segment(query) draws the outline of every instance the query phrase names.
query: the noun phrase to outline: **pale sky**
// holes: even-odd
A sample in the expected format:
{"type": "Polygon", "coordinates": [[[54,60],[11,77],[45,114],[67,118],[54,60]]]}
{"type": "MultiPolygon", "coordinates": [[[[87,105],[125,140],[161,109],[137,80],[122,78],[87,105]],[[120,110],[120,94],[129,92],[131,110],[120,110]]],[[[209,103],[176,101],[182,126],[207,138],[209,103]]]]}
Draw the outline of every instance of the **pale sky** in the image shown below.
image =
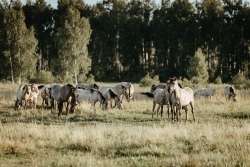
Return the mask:
{"type": "MultiPolygon", "coordinates": [[[[98,2],[102,2],[102,0],[84,0],[85,3],[91,5],[93,5],[97,3],[98,2]]],[[[47,0],[46,1],[49,5],[50,3],[53,8],[57,8],[57,0],[47,0]]],[[[27,3],[25,2],[28,0],[21,0],[21,1],[23,5],[27,3]]],[[[154,1],[158,4],[160,4],[161,0],[156,0],[154,1]]],[[[32,0],[33,2],[36,0],[32,0]]]]}

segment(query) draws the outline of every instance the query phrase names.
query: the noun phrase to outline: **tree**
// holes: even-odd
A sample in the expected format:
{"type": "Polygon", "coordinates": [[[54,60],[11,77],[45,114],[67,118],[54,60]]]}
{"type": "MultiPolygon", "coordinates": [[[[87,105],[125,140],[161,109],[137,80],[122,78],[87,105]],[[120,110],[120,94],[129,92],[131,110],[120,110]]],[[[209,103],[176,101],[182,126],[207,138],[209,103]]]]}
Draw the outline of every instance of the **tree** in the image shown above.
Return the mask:
{"type": "Polygon", "coordinates": [[[4,35],[6,43],[3,52],[3,54],[9,62],[6,62],[6,68],[10,70],[10,74],[7,78],[11,78],[12,83],[14,83],[17,78],[19,84],[24,80],[28,79],[34,74],[35,70],[34,71],[37,61],[38,57],[36,55],[35,50],[36,52],[37,41],[34,36],[34,28],[27,29],[25,23],[25,19],[24,14],[22,10],[20,1],[15,1],[8,6],[6,6],[4,10],[3,23],[5,28],[2,30],[5,35],[4,35]]]}
{"type": "Polygon", "coordinates": [[[189,61],[189,65],[190,65],[188,69],[188,75],[191,80],[193,84],[201,84],[199,85],[205,84],[207,83],[209,75],[208,75],[206,62],[205,61],[205,56],[202,52],[201,48],[199,48],[195,53],[194,57],[191,57],[189,61]]]}
{"type": "Polygon", "coordinates": [[[91,62],[88,56],[88,51],[87,46],[89,42],[91,32],[90,25],[87,19],[83,17],[81,18],[78,10],[73,7],[68,7],[66,13],[64,26],[58,28],[55,39],[56,46],[58,50],[59,60],[58,59],[60,73],[59,74],[63,80],[63,82],[72,82],[72,78],[74,78],[76,83],[78,83],[78,75],[80,74],[85,75],[89,72],[90,68],[90,64],[91,62]]]}

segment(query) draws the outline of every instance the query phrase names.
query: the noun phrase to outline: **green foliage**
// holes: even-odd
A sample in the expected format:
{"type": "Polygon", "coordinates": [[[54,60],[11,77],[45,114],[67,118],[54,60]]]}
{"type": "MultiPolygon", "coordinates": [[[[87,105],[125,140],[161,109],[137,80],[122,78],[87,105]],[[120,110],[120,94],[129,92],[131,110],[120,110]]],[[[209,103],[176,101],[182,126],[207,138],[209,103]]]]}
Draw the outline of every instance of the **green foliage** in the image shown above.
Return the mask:
{"type": "Polygon", "coordinates": [[[35,83],[42,83],[47,84],[52,83],[56,80],[55,79],[51,72],[49,71],[45,71],[43,70],[39,72],[35,75],[35,77],[30,80],[30,82],[35,83]]]}
{"type": "Polygon", "coordinates": [[[147,75],[143,77],[140,81],[140,85],[141,87],[145,87],[153,85],[153,84],[156,85],[160,83],[159,78],[159,76],[157,75],[153,77],[153,78],[148,75],[150,74],[147,74],[147,75]]]}
{"type": "Polygon", "coordinates": [[[76,8],[68,7],[66,11],[66,18],[65,23],[62,27],[58,28],[58,33],[56,34],[55,41],[57,45],[59,56],[59,62],[60,66],[59,67],[61,72],[60,74],[63,81],[64,82],[70,83],[75,76],[76,83],[77,81],[76,76],[80,73],[87,74],[89,70],[90,62],[91,62],[88,56],[88,52],[87,45],[88,45],[91,32],[90,25],[86,18],[80,17],[80,13],[76,8]]]}
{"type": "Polygon", "coordinates": [[[245,88],[245,89],[249,89],[250,85],[250,80],[247,79],[244,74],[239,74],[235,76],[234,76],[232,80],[232,84],[235,85],[236,88],[240,89],[245,88]]]}
{"type": "Polygon", "coordinates": [[[219,76],[215,79],[214,83],[217,84],[222,84],[222,80],[220,76],[219,76]]]}
{"type": "Polygon", "coordinates": [[[205,60],[205,55],[203,54],[201,49],[199,48],[195,53],[194,57],[191,57],[189,61],[190,67],[189,65],[188,71],[188,75],[191,80],[192,83],[196,85],[198,84],[201,85],[205,85],[207,83],[208,79],[208,69],[205,60]]]}
{"type": "Polygon", "coordinates": [[[78,82],[81,83],[89,83],[87,84],[92,83],[96,82],[95,81],[95,76],[93,74],[89,74],[88,76],[81,74],[78,76],[78,82]]]}

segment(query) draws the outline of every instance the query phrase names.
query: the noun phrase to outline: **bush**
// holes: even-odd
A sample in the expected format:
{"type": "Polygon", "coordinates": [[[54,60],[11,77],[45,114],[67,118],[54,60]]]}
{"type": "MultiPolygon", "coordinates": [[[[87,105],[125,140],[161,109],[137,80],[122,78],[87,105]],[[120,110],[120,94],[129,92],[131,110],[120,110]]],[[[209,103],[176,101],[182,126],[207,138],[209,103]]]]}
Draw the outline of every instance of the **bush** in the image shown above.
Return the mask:
{"type": "Polygon", "coordinates": [[[241,85],[245,84],[247,80],[243,74],[239,74],[235,76],[234,76],[232,80],[232,83],[235,85],[241,85]]]}
{"type": "Polygon", "coordinates": [[[51,72],[50,71],[46,71],[42,70],[43,71],[38,72],[35,76],[34,78],[30,79],[30,82],[37,83],[45,83],[43,84],[53,83],[55,79],[51,72]]]}
{"type": "Polygon", "coordinates": [[[154,85],[158,85],[160,83],[159,79],[159,75],[157,75],[153,78],[148,75],[150,74],[147,74],[147,75],[143,77],[140,81],[140,85],[141,87],[145,87],[150,86],[154,84],[154,85]]]}
{"type": "Polygon", "coordinates": [[[214,83],[217,84],[222,84],[222,80],[220,76],[219,76],[215,79],[214,83]]]}

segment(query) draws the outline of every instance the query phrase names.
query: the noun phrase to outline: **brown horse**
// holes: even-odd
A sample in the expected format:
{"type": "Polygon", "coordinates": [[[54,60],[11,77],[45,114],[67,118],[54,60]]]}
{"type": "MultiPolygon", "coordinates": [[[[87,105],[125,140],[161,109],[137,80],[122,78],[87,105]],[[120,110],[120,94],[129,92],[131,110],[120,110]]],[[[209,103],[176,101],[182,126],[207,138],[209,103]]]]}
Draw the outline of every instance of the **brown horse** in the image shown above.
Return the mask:
{"type": "MultiPolygon", "coordinates": [[[[54,105],[54,101],[57,101],[58,103],[58,111],[59,109],[58,117],[62,114],[63,104],[65,102],[67,103],[66,110],[66,115],[68,114],[68,110],[69,104],[71,104],[70,109],[70,113],[73,113],[77,104],[77,89],[73,86],[71,84],[63,85],[54,84],[50,89],[51,97],[51,101],[52,99],[51,105],[54,105]]],[[[53,106],[52,107],[53,109],[53,106]]]]}

